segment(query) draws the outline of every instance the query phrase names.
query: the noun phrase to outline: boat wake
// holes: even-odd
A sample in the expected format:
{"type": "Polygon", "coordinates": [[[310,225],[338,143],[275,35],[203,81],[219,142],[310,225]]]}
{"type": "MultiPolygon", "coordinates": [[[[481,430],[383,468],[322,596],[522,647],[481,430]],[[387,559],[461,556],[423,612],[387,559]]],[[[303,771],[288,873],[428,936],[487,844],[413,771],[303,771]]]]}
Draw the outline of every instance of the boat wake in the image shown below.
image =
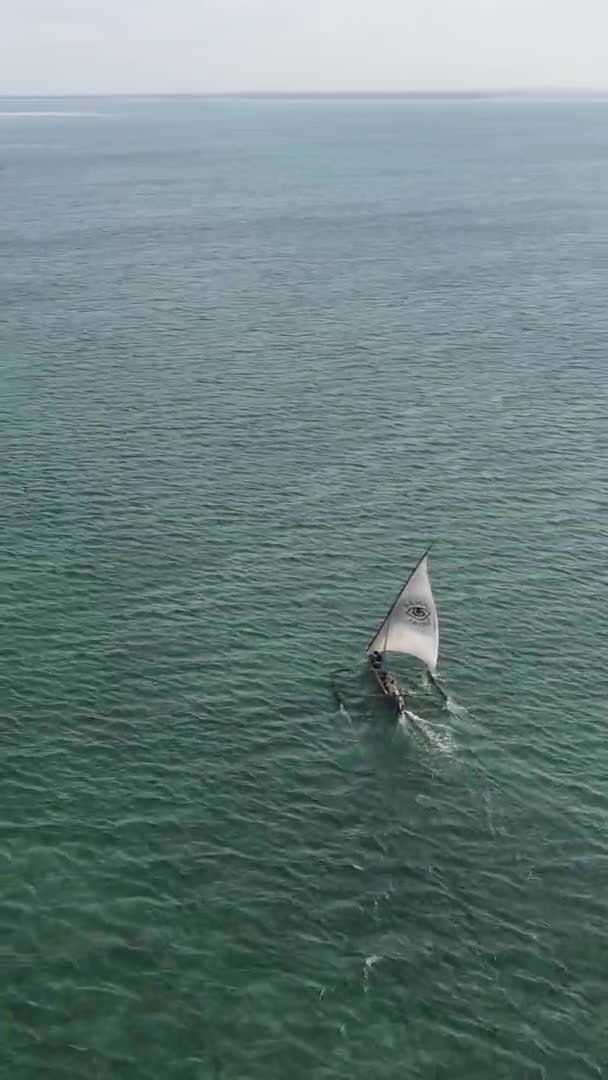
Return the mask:
{"type": "Polygon", "coordinates": [[[460,704],[450,697],[447,697],[445,703],[445,708],[455,719],[472,720],[473,716],[465,706],[460,704]]]}
{"type": "Polygon", "coordinates": [[[426,694],[432,695],[434,691],[438,694],[442,701],[442,705],[448,713],[458,719],[464,719],[471,718],[471,714],[466,707],[460,704],[452,697],[448,693],[443,687],[443,680],[438,676],[431,677],[428,672],[424,672],[422,679],[422,687],[426,694]]]}
{"type": "Polygon", "coordinates": [[[453,755],[456,750],[456,743],[451,733],[444,728],[440,729],[429,721],[409,709],[405,709],[400,715],[399,722],[401,729],[407,731],[408,725],[416,729],[433,748],[444,754],[453,755]]]}
{"type": "Polygon", "coordinates": [[[363,979],[365,992],[368,992],[369,975],[373,966],[383,959],[383,957],[378,955],[371,955],[365,959],[363,967],[363,979]]]}
{"type": "Polygon", "coordinates": [[[353,720],[350,714],[341,701],[338,705],[338,713],[341,717],[346,719],[350,724],[353,727],[353,720]]]}

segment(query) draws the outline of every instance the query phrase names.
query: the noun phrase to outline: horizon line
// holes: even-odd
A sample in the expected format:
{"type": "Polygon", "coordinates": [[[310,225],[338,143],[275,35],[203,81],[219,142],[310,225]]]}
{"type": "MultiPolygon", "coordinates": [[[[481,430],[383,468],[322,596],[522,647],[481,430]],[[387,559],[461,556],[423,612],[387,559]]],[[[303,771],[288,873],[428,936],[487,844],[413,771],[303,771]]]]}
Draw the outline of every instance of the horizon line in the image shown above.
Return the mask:
{"type": "Polygon", "coordinates": [[[549,87],[535,88],[523,87],[484,89],[475,88],[456,90],[443,89],[427,90],[244,90],[224,91],[141,91],[55,92],[33,93],[0,92],[0,99],[17,99],[40,100],[64,98],[172,98],[297,100],[302,99],[387,99],[456,99],[471,100],[509,97],[528,98],[551,97],[578,97],[591,96],[608,97],[608,87],[549,87]]]}

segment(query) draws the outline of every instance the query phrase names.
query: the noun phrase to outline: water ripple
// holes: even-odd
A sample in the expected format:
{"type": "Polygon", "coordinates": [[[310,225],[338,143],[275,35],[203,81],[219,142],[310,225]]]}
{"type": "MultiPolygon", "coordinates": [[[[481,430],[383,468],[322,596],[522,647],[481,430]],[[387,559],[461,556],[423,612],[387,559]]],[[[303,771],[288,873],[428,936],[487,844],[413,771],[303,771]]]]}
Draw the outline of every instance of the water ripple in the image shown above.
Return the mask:
{"type": "Polygon", "coordinates": [[[6,123],[0,132],[6,211],[0,421],[3,431],[0,671],[0,947],[7,1018],[0,1070],[7,1077],[315,1080],[416,1078],[591,1080],[602,1075],[608,1055],[604,1016],[608,794],[606,762],[603,591],[606,581],[605,333],[606,135],[600,110],[588,105],[347,105],[113,101],[93,125],[48,116],[6,123]],[[363,647],[410,566],[431,538],[448,710],[423,686],[418,668],[395,659],[417,721],[397,728],[364,673],[363,647]],[[341,668],[337,708],[329,675],[341,668]]]}

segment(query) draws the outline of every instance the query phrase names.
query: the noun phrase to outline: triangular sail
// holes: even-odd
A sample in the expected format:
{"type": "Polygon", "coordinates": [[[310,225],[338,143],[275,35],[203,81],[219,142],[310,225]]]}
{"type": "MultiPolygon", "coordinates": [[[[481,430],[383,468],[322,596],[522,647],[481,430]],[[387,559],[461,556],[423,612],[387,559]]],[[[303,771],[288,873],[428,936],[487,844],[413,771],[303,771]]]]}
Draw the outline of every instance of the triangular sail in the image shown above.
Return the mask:
{"type": "Polygon", "coordinates": [[[427,555],[425,554],[412,573],[368,646],[367,652],[395,652],[413,655],[425,663],[431,673],[435,672],[437,662],[439,642],[438,619],[427,568],[427,555]]]}

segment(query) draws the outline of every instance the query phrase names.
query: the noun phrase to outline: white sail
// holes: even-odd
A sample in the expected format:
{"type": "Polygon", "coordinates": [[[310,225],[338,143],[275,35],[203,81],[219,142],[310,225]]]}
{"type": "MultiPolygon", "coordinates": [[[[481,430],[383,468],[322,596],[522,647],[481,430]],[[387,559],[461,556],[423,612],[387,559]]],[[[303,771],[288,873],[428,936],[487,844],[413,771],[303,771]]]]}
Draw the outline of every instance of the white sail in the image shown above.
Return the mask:
{"type": "Polygon", "coordinates": [[[428,573],[426,553],[409,578],[368,646],[368,653],[375,651],[405,653],[416,657],[425,663],[431,673],[436,671],[439,643],[438,618],[428,573]]]}

